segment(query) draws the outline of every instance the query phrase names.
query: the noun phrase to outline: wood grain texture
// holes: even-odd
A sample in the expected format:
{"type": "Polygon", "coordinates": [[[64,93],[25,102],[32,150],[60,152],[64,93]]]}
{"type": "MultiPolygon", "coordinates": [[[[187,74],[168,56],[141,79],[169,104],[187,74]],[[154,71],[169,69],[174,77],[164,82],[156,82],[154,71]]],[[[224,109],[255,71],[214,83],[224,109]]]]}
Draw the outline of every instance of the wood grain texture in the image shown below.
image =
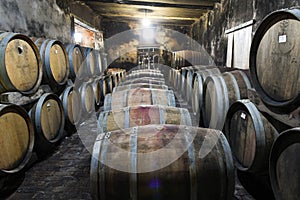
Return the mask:
{"type": "Polygon", "coordinates": [[[233,194],[233,184],[234,180],[233,175],[233,163],[229,147],[224,136],[215,130],[205,129],[194,127],[171,125],[149,125],[142,126],[110,132],[106,137],[100,136],[96,141],[93,153],[91,169],[92,193],[95,199],[129,199],[133,196],[137,199],[189,199],[193,196],[193,199],[231,199],[233,194]],[[160,166],[160,163],[171,158],[175,158],[169,165],[144,173],[140,173],[132,172],[133,168],[139,171],[151,166],[160,166]],[[129,171],[121,171],[103,164],[99,160],[106,162],[115,161],[129,171]],[[191,135],[195,136],[193,141],[190,146],[187,140],[191,135]],[[136,139],[132,138],[134,128],[136,129],[136,139]],[[162,153],[144,157],[157,151],[162,153]],[[139,154],[134,154],[137,159],[133,159],[133,151],[139,154]],[[174,147],[167,147],[171,142],[174,147]],[[181,154],[177,155],[178,150],[181,154]],[[119,187],[120,183],[124,186],[119,187]]]}
{"type": "Polygon", "coordinates": [[[22,91],[20,92],[31,90],[36,84],[38,80],[40,68],[39,67],[39,63],[36,57],[35,51],[34,51],[29,43],[21,39],[12,39],[7,45],[5,52],[5,65],[8,77],[13,85],[16,89],[22,91]]]}
{"type": "Polygon", "coordinates": [[[60,107],[56,100],[50,99],[43,103],[41,114],[41,127],[45,137],[49,141],[57,137],[58,134],[62,124],[62,120],[61,115],[62,110],[60,110],[60,107]]]}
{"type": "Polygon", "coordinates": [[[0,144],[1,148],[0,155],[0,168],[3,170],[10,170],[16,168],[22,161],[27,152],[29,145],[30,140],[29,139],[29,130],[28,125],[23,116],[17,113],[10,112],[4,114],[0,116],[0,125],[1,129],[0,134],[0,144]]]}
{"type": "Polygon", "coordinates": [[[55,44],[51,47],[50,54],[50,67],[54,78],[58,83],[62,82],[66,78],[68,74],[67,69],[68,71],[68,63],[66,55],[64,50],[62,49],[63,47],[57,44],[55,44]]]}
{"type": "Polygon", "coordinates": [[[296,97],[299,93],[300,89],[300,70],[299,63],[300,43],[298,35],[300,28],[300,22],[292,19],[286,19],[274,24],[265,34],[260,42],[257,52],[256,58],[257,60],[256,66],[257,78],[264,91],[268,96],[277,101],[286,101],[296,97]]]}

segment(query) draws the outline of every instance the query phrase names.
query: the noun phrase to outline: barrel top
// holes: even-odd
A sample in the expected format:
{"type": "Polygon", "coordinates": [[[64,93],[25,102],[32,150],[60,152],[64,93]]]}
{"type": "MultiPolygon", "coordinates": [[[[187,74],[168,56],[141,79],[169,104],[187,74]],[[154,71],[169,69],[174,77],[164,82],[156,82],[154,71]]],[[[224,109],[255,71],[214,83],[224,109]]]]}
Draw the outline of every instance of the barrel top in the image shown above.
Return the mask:
{"type": "Polygon", "coordinates": [[[37,85],[41,76],[41,66],[40,57],[37,49],[33,42],[29,39],[15,35],[7,44],[5,51],[5,69],[10,82],[18,91],[25,92],[31,90],[37,85]]]}
{"type": "Polygon", "coordinates": [[[272,109],[276,112],[283,111],[287,112],[291,111],[300,105],[300,97],[299,93],[300,83],[300,71],[297,63],[299,63],[298,56],[300,51],[299,42],[297,35],[300,29],[300,14],[300,10],[296,8],[284,9],[273,12],[264,18],[257,29],[252,41],[250,53],[250,69],[252,82],[256,90],[260,95],[263,101],[272,109]]]}

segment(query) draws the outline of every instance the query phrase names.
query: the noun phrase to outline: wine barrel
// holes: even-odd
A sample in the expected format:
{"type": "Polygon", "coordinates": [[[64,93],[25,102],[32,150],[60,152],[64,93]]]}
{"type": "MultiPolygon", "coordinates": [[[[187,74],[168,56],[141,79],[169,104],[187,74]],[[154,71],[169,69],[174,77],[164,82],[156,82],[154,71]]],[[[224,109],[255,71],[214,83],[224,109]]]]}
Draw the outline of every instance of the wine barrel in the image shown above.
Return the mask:
{"type": "Polygon", "coordinates": [[[298,56],[300,52],[300,42],[298,36],[300,29],[300,10],[295,8],[290,9],[280,10],[272,13],[265,17],[257,29],[252,41],[250,53],[250,70],[254,88],[261,97],[262,101],[274,112],[279,113],[288,113],[296,108],[300,106],[300,69],[298,56]]]}
{"type": "Polygon", "coordinates": [[[268,172],[269,168],[269,161],[268,161],[272,145],[278,135],[278,133],[274,127],[268,121],[258,110],[253,103],[248,100],[239,100],[233,104],[229,109],[226,117],[225,126],[224,132],[228,140],[232,150],[233,155],[235,158],[235,165],[239,170],[254,173],[263,173],[268,172]]]}
{"type": "Polygon", "coordinates": [[[138,72],[140,73],[129,74],[126,78],[126,80],[130,80],[138,78],[159,78],[163,79],[164,77],[164,76],[161,72],[155,73],[157,72],[153,73],[155,72],[138,72]]]}
{"type": "Polygon", "coordinates": [[[281,133],[274,143],[272,147],[270,159],[270,175],[271,185],[276,199],[280,199],[293,200],[299,199],[300,193],[300,167],[300,153],[300,127],[287,130],[281,133]]]}
{"type": "Polygon", "coordinates": [[[247,91],[251,86],[249,80],[246,75],[240,75],[245,73],[239,70],[230,72],[226,72],[220,75],[215,75],[207,77],[204,83],[203,88],[203,103],[202,101],[203,107],[202,111],[203,113],[203,119],[204,127],[214,128],[215,129],[222,130],[224,125],[225,118],[228,110],[232,103],[240,99],[247,99],[247,91]]]}
{"type": "Polygon", "coordinates": [[[182,92],[184,94],[186,94],[186,99],[188,103],[190,103],[192,102],[192,98],[193,94],[192,95],[193,89],[193,81],[194,73],[198,71],[208,70],[212,71],[207,73],[214,74],[221,74],[220,70],[217,67],[213,66],[204,66],[198,65],[200,66],[197,66],[188,70],[186,75],[185,88],[182,92]]]}
{"type": "Polygon", "coordinates": [[[124,107],[142,105],[160,105],[171,106],[175,107],[176,106],[175,97],[173,91],[171,90],[150,89],[146,88],[137,88],[135,89],[125,90],[112,93],[105,96],[104,107],[104,111],[112,110],[116,110],[124,107]]]}
{"type": "Polygon", "coordinates": [[[86,70],[86,75],[87,73],[88,78],[93,78],[96,74],[97,67],[96,64],[96,57],[95,52],[93,48],[85,47],[81,47],[84,58],[86,70]]]}
{"type": "Polygon", "coordinates": [[[84,115],[90,115],[94,110],[95,112],[95,102],[94,91],[91,83],[89,82],[85,82],[80,86],[79,91],[81,99],[81,103],[82,113],[84,115]]]}
{"type": "Polygon", "coordinates": [[[60,97],[64,111],[65,121],[66,128],[74,127],[74,125],[78,124],[80,120],[81,112],[81,98],[79,93],[75,89],[73,86],[68,86],[63,92],[60,97]]]}
{"type": "Polygon", "coordinates": [[[159,89],[168,90],[168,86],[164,85],[146,84],[148,83],[135,83],[137,84],[132,84],[128,85],[120,86],[114,88],[113,91],[114,92],[125,90],[138,88],[142,88],[159,89]]]}
{"type": "Polygon", "coordinates": [[[166,106],[154,105],[146,105],[142,106],[132,106],[120,109],[121,110],[114,110],[101,112],[98,119],[98,123],[100,126],[100,132],[107,132],[116,130],[121,129],[151,124],[168,124],[185,125],[192,126],[191,118],[189,113],[187,109],[166,106]]]}
{"type": "Polygon", "coordinates": [[[105,81],[104,81],[106,85],[105,88],[106,86],[106,94],[111,93],[113,89],[113,84],[112,75],[106,75],[104,78],[105,81]]]}
{"type": "MultiPolygon", "coordinates": [[[[70,66],[69,70],[70,69],[69,77],[73,82],[76,78],[81,79],[81,76],[76,76],[81,72],[80,69],[83,64],[84,59],[82,51],[80,45],[74,44],[67,44],[65,45],[69,61],[70,66]]],[[[83,77],[83,74],[82,75],[83,77]]]]}
{"type": "Polygon", "coordinates": [[[8,32],[0,33],[0,92],[7,92],[16,91],[20,92],[25,95],[29,95],[35,93],[39,87],[41,83],[42,77],[42,63],[40,57],[39,52],[36,46],[31,39],[24,35],[15,33],[8,32]]]}
{"type": "Polygon", "coordinates": [[[132,74],[141,73],[145,73],[143,72],[148,73],[160,73],[161,71],[157,69],[139,69],[135,70],[131,70],[129,73],[129,75],[132,74]]]}
{"type": "Polygon", "coordinates": [[[127,199],[182,199],[221,200],[233,198],[234,184],[234,170],[232,157],[230,148],[224,135],[220,131],[216,130],[187,126],[171,125],[146,125],[100,134],[97,138],[94,145],[91,161],[91,170],[90,174],[91,186],[91,192],[93,199],[108,199],[112,200],[127,199]]]}
{"type": "Polygon", "coordinates": [[[102,60],[101,55],[99,50],[94,50],[95,60],[95,68],[96,66],[95,70],[95,74],[96,76],[100,76],[102,75],[104,71],[102,67],[102,60]]]}
{"type": "Polygon", "coordinates": [[[39,49],[39,51],[41,59],[43,66],[43,80],[42,78],[43,83],[48,84],[52,89],[56,91],[57,87],[65,85],[68,79],[69,73],[69,61],[67,55],[67,53],[64,46],[60,41],[56,40],[47,39],[39,38],[32,38],[32,40],[39,49]]]}
{"type": "Polygon", "coordinates": [[[62,138],[65,122],[63,106],[59,98],[55,94],[49,93],[44,93],[40,98],[37,103],[33,106],[29,112],[29,115],[33,123],[35,132],[35,144],[34,148],[37,153],[42,153],[47,152],[55,144],[62,138]]]}
{"type": "Polygon", "coordinates": [[[1,145],[0,158],[0,175],[16,173],[23,169],[26,165],[31,157],[32,152],[34,143],[34,129],[30,119],[28,115],[25,110],[21,107],[13,104],[9,105],[0,104],[0,125],[1,129],[0,140],[1,145]]]}
{"type": "Polygon", "coordinates": [[[144,79],[146,78],[137,78],[139,79],[134,79],[125,81],[119,84],[119,86],[130,85],[130,84],[141,83],[155,84],[160,85],[164,85],[165,83],[164,79],[150,78],[144,79]]]}
{"type": "Polygon", "coordinates": [[[102,94],[103,96],[102,91],[102,87],[99,81],[99,79],[91,79],[90,82],[93,88],[94,95],[95,107],[98,107],[102,105],[100,104],[104,102],[102,101],[101,103],[102,98],[103,100],[102,94]]]}
{"type": "MultiPolygon", "coordinates": [[[[214,75],[216,74],[220,74],[220,70],[217,68],[213,68],[211,69],[205,69],[196,71],[193,76],[192,83],[192,106],[192,110],[194,114],[201,112],[200,110],[202,106],[203,96],[203,84],[208,76],[214,75]]],[[[249,80],[247,79],[245,78],[245,80],[249,80]]]]}

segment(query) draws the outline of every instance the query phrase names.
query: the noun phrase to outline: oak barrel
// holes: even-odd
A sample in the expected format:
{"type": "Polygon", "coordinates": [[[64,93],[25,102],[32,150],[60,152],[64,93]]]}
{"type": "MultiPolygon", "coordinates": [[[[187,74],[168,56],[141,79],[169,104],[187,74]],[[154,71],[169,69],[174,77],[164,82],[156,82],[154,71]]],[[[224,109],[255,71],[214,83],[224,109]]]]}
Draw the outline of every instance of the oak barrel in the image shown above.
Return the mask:
{"type": "Polygon", "coordinates": [[[106,94],[111,93],[113,89],[113,81],[112,76],[110,73],[108,76],[107,74],[104,78],[105,81],[104,81],[106,85],[106,94]]]}
{"type": "Polygon", "coordinates": [[[210,71],[205,73],[208,74],[221,74],[221,71],[215,66],[206,66],[198,65],[200,66],[196,66],[188,70],[186,75],[185,86],[183,89],[185,89],[181,92],[184,94],[186,94],[186,99],[188,103],[192,103],[193,89],[193,81],[194,73],[198,71],[205,71],[209,70],[210,71]]]}
{"type": "Polygon", "coordinates": [[[85,115],[90,115],[94,110],[95,112],[95,102],[94,91],[91,83],[89,82],[84,82],[78,89],[80,94],[81,100],[81,104],[82,114],[85,115]]]}
{"type": "Polygon", "coordinates": [[[272,145],[278,135],[277,131],[265,117],[261,114],[253,103],[248,100],[239,100],[233,104],[229,109],[226,117],[224,133],[226,136],[231,147],[233,155],[235,158],[235,165],[239,170],[254,173],[263,173],[268,172],[269,168],[269,161],[268,161],[272,145]]]}
{"type": "Polygon", "coordinates": [[[113,110],[119,109],[124,107],[142,105],[160,105],[171,106],[175,107],[176,105],[175,98],[174,94],[172,90],[162,90],[158,89],[140,88],[135,88],[137,89],[132,89],[115,92],[111,94],[109,94],[105,96],[104,107],[104,111],[113,110]]]}
{"type": "Polygon", "coordinates": [[[108,199],[112,200],[127,199],[197,199],[221,200],[233,198],[234,184],[234,173],[233,162],[230,148],[224,135],[219,130],[206,129],[188,126],[170,125],[146,125],[100,134],[95,142],[92,155],[90,176],[91,184],[91,192],[93,199],[108,199]]]}
{"type": "Polygon", "coordinates": [[[154,84],[140,83],[135,83],[137,84],[132,84],[128,85],[120,86],[114,88],[113,91],[114,92],[125,90],[139,88],[144,88],[157,89],[161,89],[168,90],[168,86],[166,85],[158,85],[154,84]]]}
{"type": "Polygon", "coordinates": [[[276,199],[294,200],[299,199],[300,193],[300,167],[299,169],[300,163],[300,127],[287,130],[281,133],[275,141],[272,147],[270,159],[270,169],[269,169],[271,184],[276,199]]]}
{"type": "Polygon", "coordinates": [[[168,124],[185,125],[192,126],[191,118],[189,113],[187,109],[166,106],[156,105],[145,105],[143,106],[132,106],[124,108],[118,110],[104,111],[100,113],[98,120],[99,127],[101,132],[107,132],[116,130],[121,129],[151,124],[168,124]]]}
{"type": "Polygon", "coordinates": [[[9,174],[18,172],[24,168],[28,162],[31,157],[32,152],[34,143],[34,129],[30,119],[26,111],[22,107],[12,104],[8,105],[0,104],[0,145],[0,175],[9,174]]]}
{"type": "Polygon", "coordinates": [[[232,103],[233,103],[237,100],[242,99],[247,99],[247,91],[251,86],[248,77],[240,70],[236,70],[231,72],[226,72],[220,75],[214,75],[207,77],[204,83],[203,88],[203,100],[202,105],[203,119],[204,127],[214,128],[215,129],[222,130],[223,128],[227,112],[232,103]]]}
{"type": "Polygon", "coordinates": [[[41,83],[42,77],[42,64],[39,53],[38,49],[31,39],[24,35],[15,33],[7,32],[0,32],[0,92],[5,92],[18,91],[26,95],[30,95],[36,92],[41,83]]]}
{"type": "Polygon", "coordinates": [[[133,69],[135,70],[131,70],[129,73],[129,75],[131,74],[142,73],[140,72],[153,73],[160,73],[161,71],[157,69],[133,69]]]}
{"type": "Polygon", "coordinates": [[[33,106],[29,112],[30,117],[34,126],[35,134],[35,144],[34,148],[37,153],[42,153],[46,152],[55,144],[61,139],[63,132],[65,123],[64,112],[62,104],[59,98],[55,94],[49,93],[44,93],[40,98],[37,103],[33,106]]]}
{"type": "Polygon", "coordinates": [[[280,113],[288,113],[296,108],[300,106],[300,66],[299,68],[300,41],[298,36],[300,29],[300,9],[294,8],[276,11],[265,17],[257,29],[252,42],[250,54],[250,65],[251,77],[255,89],[263,101],[273,112],[280,113]]]}
{"type": "Polygon", "coordinates": [[[80,45],[74,44],[67,44],[65,45],[68,56],[70,66],[69,70],[70,68],[69,78],[73,81],[77,78],[82,79],[81,78],[80,76],[77,77],[77,75],[81,75],[82,74],[78,74],[81,72],[80,69],[83,64],[84,59],[82,51],[80,45]]]}
{"type": "Polygon", "coordinates": [[[217,68],[214,68],[210,69],[205,69],[196,71],[193,76],[191,88],[192,88],[191,94],[192,104],[192,110],[196,115],[198,112],[202,112],[200,110],[202,106],[203,88],[203,84],[208,76],[214,75],[216,74],[220,74],[220,70],[217,68]]]}
{"type": "Polygon", "coordinates": [[[79,92],[72,86],[68,86],[63,92],[60,97],[60,99],[62,103],[64,111],[65,121],[66,128],[72,127],[77,124],[80,120],[81,114],[81,100],[79,92]]]}
{"type": "Polygon", "coordinates": [[[94,49],[95,59],[96,64],[95,67],[96,65],[95,71],[95,75],[98,76],[102,75],[104,71],[102,67],[102,58],[99,50],[94,49]]]}
{"type": "Polygon", "coordinates": [[[84,58],[85,65],[86,69],[86,73],[89,78],[93,78],[96,74],[97,67],[96,58],[95,52],[93,48],[85,47],[81,47],[84,58]]]}
{"type": "Polygon", "coordinates": [[[43,66],[43,83],[50,85],[50,86],[54,91],[59,86],[63,85],[67,82],[69,74],[69,62],[66,50],[64,46],[60,41],[56,40],[47,39],[41,38],[32,38],[32,39],[38,48],[43,66]]]}
{"type": "Polygon", "coordinates": [[[163,85],[165,84],[165,80],[160,78],[146,78],[148,79],[142,78],[136,78],[138,79],[127,80],[119,84],[119,86],[128,85],[138,83],[145,83],[152,84],[163,85]]]}
{"type": "Polygon", "coordinates": [[[139,78],[164,78],[164,75],[160,72],[138,72],[140,73],[135,73],[127,75],[126,79],[129,80],[139,78]]]}

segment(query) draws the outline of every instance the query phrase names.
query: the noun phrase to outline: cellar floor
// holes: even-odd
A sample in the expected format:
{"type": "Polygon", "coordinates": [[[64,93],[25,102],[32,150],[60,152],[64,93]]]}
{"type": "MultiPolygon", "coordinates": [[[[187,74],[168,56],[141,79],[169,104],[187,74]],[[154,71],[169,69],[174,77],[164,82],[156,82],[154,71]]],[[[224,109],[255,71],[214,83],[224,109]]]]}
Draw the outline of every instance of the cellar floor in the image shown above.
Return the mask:
{"type": "MultiPolygon", "coordinates": [[[[0,187],[6,184],[6,187],[15,188],[12,194],[6,196],[0,195],[0,199],[6,199],[13,200],[18,199],[22,200],[31,199],[51,199],[78,200],[82,199],[87,200],[91,199],[89,178],[91,154],[87,151],[86,144],[81,138],[82,135],[77,133],[77,132],[68,137],[65,137],[62,141],[56,148],[51,155],[41,161],[34,163],[25,173],[14,175],[13,178],[8,181],[2,180],[0,178],[0,187]]],[[[254,199],[244,188],[239,181],[237,177],[235,188],[234,199],[243,200],[250,200],[254,199]]],[[[87,127],[86,131],[95,130],[95,126],[87,127]]],[[[183,103],[180,107],[185,107],[188,105],[183,103]]]]}

